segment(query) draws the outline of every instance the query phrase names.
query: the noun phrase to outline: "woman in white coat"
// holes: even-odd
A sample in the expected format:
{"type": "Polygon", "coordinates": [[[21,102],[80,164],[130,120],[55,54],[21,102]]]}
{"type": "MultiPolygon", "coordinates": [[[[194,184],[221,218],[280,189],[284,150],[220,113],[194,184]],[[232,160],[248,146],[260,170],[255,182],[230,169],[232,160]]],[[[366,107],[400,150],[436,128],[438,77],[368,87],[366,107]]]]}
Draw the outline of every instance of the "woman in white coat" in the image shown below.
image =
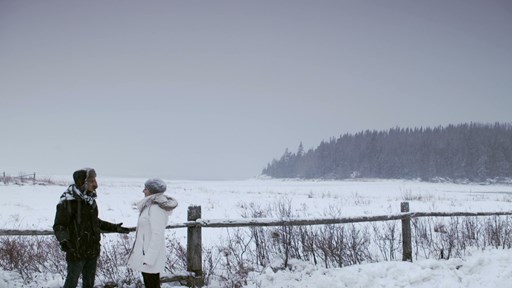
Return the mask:
{"type": "Polygon", "coordinates": [[[175,199],[163,194],[166,190],[166,183],[160,179],[150,179],[145,182],[145,187],[143,191],[145,198],[137,203],[139,214],[134,245],[128,259],[128,266],[133,269],[142,272],[144,283],[146,288],[160,287],[160,273],[163,272],[166,260],[165,237],[165,229],[168,219],[171,214],[173,209],[177,207],[178,203],[175,199]]]}

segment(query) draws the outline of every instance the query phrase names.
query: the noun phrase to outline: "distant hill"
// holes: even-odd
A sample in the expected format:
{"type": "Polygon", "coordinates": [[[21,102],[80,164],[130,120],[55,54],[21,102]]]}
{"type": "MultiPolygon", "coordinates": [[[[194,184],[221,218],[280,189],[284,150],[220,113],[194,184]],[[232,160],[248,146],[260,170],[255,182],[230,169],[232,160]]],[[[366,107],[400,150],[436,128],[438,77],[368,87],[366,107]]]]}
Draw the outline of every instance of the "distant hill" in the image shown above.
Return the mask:
{"type": "Polygon", "coordinates": [[[274,159],[261,173],[275,178],[334,179],[359,178],[411,179],[431,180],[436,178],[465,179],[472,181],[512,177],[512,123],[483,124],[469,123],[470,124],[449,125],[445,127],[425,128],[393,128],[386,131],[364,131],[354,134],[345,134],[337,138],[332,138],[327,142],[323,140],[317,148],[305,152],[301,142],[296,153],[292,153],[286,150],[280,159],[274,159]]]}

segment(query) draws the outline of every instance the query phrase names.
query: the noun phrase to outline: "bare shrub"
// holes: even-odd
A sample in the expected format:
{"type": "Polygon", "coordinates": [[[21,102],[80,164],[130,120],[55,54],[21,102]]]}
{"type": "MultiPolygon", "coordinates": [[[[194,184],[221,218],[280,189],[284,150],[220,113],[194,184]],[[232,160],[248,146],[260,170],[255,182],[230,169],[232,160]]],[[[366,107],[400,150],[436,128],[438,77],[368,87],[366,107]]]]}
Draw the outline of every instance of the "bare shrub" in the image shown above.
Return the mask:
{"type": "Polygon", "coordinates": [[[187,267],[187,253],[186,246],[179,242],[175,236],[175,232],[168,237],[166,237],[166,248],[168,252],[166,254],[166,262],[165,271],[172,273],[180,272],[182,271],[186,271],[187,267]]]}
{"type": "MultiPolygon", "coordinates": [[[[307,261],[311,261],[316,264],[321,264],[326,267],[340,267],[370,261],[376,258],[371,255],[369,248],[371,244],[368,226],[353,224],[351,225],[294,226],[262,227],[250,227],[251,236],[254,240],[256,264],[263,267],[270,265],[274,271],[288,268],[289,259],[297,259],[307,261]],[[275,259],[279,259],[281,264],[277,266],[275,259]]],[[[246,211],[241,216],[248,217],[270,217],[282,219],[297,217],[293,212],[290,199],[283,199],[264,210],[253,205],[246,206],[246,211]]],[[[335,216],[342,212],[338,208],[332,207],[326,213],[335,216]]]]}
{"type": "Polygon", "coordinates": [[[400,232],[396,221],[386,221],[388,222],[381,223],[373,222],[371,225],[373,231],[372,235],[376,246],[384,260],[389,261],[396,260],[397,258],[396,254],[399,250],[400,246],[400,232]]]}
{"type": "Polygon", "coordinates": [[[19,172],[17,176],[12,176],[4,173],[0,177],[0,181],[7,185],[11,184],[20,185],[30,184],[35,185],[53,185],[66,186],[68,181],[57,181],[52,179],[51,177],[45,176],[41,178],[36,178],[36,174],[34,173],[19,172]]]}
{"type": "Polygon", "coordinates": [[[318,264],[318,260],[317,245],[317,230],[310,226],[298,226],[298,234],[300,242],[299,246],[300,245],[302,249],[303,260],[308,261],[313,261],[314,265],[318,264]]]}
{"type": "Polygon", "coordinates": [[[350,264],[348,265],[353,265],[360,264],[366,262],[374,262],[373,256],[369,249],[371,241],[371,234],[368,229],[367,225],[358,224],[354,224],[349,226],[349,228],[346,233],[349,238],[348,247],[347,246],[348,256],[345,262],[350,264]]]}
{"type": "Polygon", "coordinates": [[[221,262],[223,266],[223,273],[219,275],[223,282],[225,287],[241,287],[247,284],[247,278],[249,274],[254,268],[254,262],[253,247],[250,247],[253,242],[252,236],[248,233],[241,229],[233,229],[232,233],[228,231],[228,240],[224,246],[218,246],[219,255],[222,255],[221,262]]]}
{"type": "Polygon", "coordinates": [[[450,218],[449,223],[445,225],[438,222],[434,224],[433,230],[439,241],[434,241],[434,247],[436,251],[439,251],[439,259],[451,259],[452,255],[457,256],[461,255],[462,251],[458,248],[460,241],[459,229],[460,223],[459,218],[455,217],[454,218],[450,218]]]}
{"type": "Polygon", "coordinates": [[[63,279],[67,273],[66,268],[65,254],[61,251],[59,242],[52,237],[42,236],[38,242],[39,248],[46,253],[45,257],[40,257],[36,259],[40,260],[39,265],[45,267],[45,271],[55,274],[59,274],[63,279]]]}
{"type": "Polygon", "coordinates": [[[39,270],[32,265],[33,261],[29,251],[30,247],[25,239],[20,237],[15,238],[11,237],[5,237],[0,240],[0,265],[4,270],[11,271],[15,271],[19,273],[24,281],[25,284],[30,283],[32,279],[31,276],[34,269],[39,270]]]}
{"type": "MultiPolygon", "coordinates": [[[[205,283],[213,283],[218,287],[241,287],[247,284],[252,272],[261,272],[268,268],[275,270],[293,269],[291,259],[298,259],[326,267],[341,267],[380,260],[396,260],[402,251],[399,219],[383,222],[318,225],[236,228],[227,228],[227,239],[222,239],[219,244],[209,248],[203,248],[203,274],[205,283]]],[[[417,258],[430,258],[447,259],[464,256],[469,247],[485,249],[490,246],[508,250],[512,245],[512,227],[510,216],[480,216],[478,217],[432,217],[412,218],[412,227],[413,254],[417,258]]],[[[42,236],[2,236],[0,240],[0,269],[18,272],[26,283],[34,282],[50,273],[65,278],[66,266],[64,255],[54,237],[42,236]]],[[[134,235],[108,234],[102,241],[102,251],[98,264],[98,282],[113,283],[119,287],[141,287],[140,275],[126,267],[126,259],[131,249],[130,243],[134,235]]],[[[285,199],[264,209],[254,205],[244,205],[243,217],[270,217],[283,219],[297,217],[289,200],[285,199]]],[[[167,257],[166,271],[172,273],[187,270],[186,247],[172,234],[166,236],[167,257]]],[[[340,208],[332,207],[326,213],[333,217],[341,215],[340,208]]]]}
{"type": "Polygon", "coordinates": [[[7,175],[3,176],[2,177],[2,182],[6,185],[7,185],[13,182],[13,178],[11,176],[7,175]]]}
{"type": "Polygon", "coordinates": [[[427,259],[429,258],[436,257],[439,259],[449,259],[453,256],[459,256],[464,254],[465,248],[461,249],[461,247],[466,247],[462,232],[463,224],[459,218],[455,217],[449,218],[448,220],[444,221],[430,217],[420,219],[415,219],[413,222],[413,237],[415,246],[416,258],[420,256],[427,259]]]}
{"type": "Polygon", "coordinates": [[[477,217],[465,217],[462,221],[462,226],[460,231],[461,235],[461,239],[460,248],[464,250],[468,247],[478,247],[479,245],[478,241],[481,237],[481,225],[480,225],[477,217]]]}
{"type": "Polygon", "coordinates": [[[485,224],[484,232],[486,240],[485,243],[490,246],[497,248],[511,248],[511,242],[510,235],[511,231],[510,216],[504,217],[493,216],[493,217],[488,218],[485,224]]]}
{"type": "Polygon", "coordinates": [[[118,234],[110,234],[108,235],[104,235],[102,241],[102,251],[97,263],[97,279],[103,283],[115,283],[122,286],[136,283],[138,278],[132,269],[126,267],[126,261],[131,249],[130,242],[130,238],[128,235],[118,234]]]}
{"type": "Polygon", "coordinates": [[[65,262],[64,258],[59,252],[60,248],[53,243],[53,239],[43,236],[5,236],[0,239],[0,267],[8,271],[14,271],[19,273],[25,284],[31,283],[39,277],[45,277],[47,272],[64,275],[65,271],[65,262]]]}
{"type": "Polygon", "coordinates": [[[218,271],[219,267],[222,266],[221,261],[222,258],[221,253],[215,252],[219,250],[215,249],[212,249],[210,246],[209,248],[203,248],[203,273],[204,283],[210,283],[214,277],[218,277],[216,275],[216,271],[218,271]]]}
{"type": "MultiPolygon", "coordinates": [[[[256,265],[265,266],[269,264],[269,246],[268,239],[266,236],[266,229],[262,227],[250,227],[251,236],[254,240],[255,248],[256,265]]],[[[241,214],[242,217],[247,218],[263,218],[268,216],[268,211],[264,210],[260,206],[253,203],[248,204],[250,205],[241,205],[244,209],[241,214]]]]}
{"type": "MultiPolygon", "coordinates": [[[[60,248],[58,241],[52,236],[2,236],[0,239],[0,268],[7,271],[13,271],[18,273],[26,284],[36,282],[41,279],[57,275],[64,279],[67,272],[65,254],[60,248]]],[[[118,287],[133,287],[133,285],[138,285],[140,275],[126,266],[126,261],[131,249],[131,235],[113,234],[104,234],[102,238],[102,249],[97,266],[97,281],[104,285],[107,283],[118,285],[118,287]]],[[[186,249],[173,237],[167,237],[167,250],[172,252],[167,254],[167,263],[166,270],[172,272],[186,270],[186,249]]]]}
{"type": "Polygon", "coordinates": [[[37,178],[35,179],[34,184],[39,185],[51,185],[66,186],[68,185],[67,181],[61,181],[55,180],[50,177],[44,177],[40,178],[37,178]]]}
{"type": "Polygon", "coordinates": [[[426,258],[436,257],[440,259],[449,259],[453,257],[463,257],[468,247],[484,248],[491,246],[496,248],[511,249],[512,233],[512,229],[509,216],[491,216],[489,217],[452,217],[445,219],[439,218],[435,219],[430,217],[414,219],[413,224],[413,239],[416,258],[420,256],[426,258]]]}

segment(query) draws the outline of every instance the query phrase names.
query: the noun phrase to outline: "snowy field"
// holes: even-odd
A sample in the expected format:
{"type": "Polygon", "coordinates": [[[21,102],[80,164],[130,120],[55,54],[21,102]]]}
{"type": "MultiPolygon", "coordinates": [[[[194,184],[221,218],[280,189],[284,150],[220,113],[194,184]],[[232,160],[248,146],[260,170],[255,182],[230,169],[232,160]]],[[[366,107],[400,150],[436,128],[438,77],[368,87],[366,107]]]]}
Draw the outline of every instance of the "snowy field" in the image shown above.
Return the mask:
{"type": "MultiPolygon", "coordinates": [[[[188,205],[201,205],[203,219],[240,219],[245,207],[251,206],[270,207],[280,201],[290,201],[296,217],[332,217],[332,211],[339,211],[336,217],[355,216],[370,216],[400,213],[400,202],[409,201],[411,211],[426,212],[485,212],[512,211],[512,185],[498,184],[490,185],[468,184],[441,184],[396,180],[310,181],[252,179],[241,181],[184,181],[168,180],[168,193],[179,201],[179,206],[171,217],[170,223],[182,223],[186,221],[188,205]]],[[[436,260],[419,260],[412,263],[397,261],[358,265],[335,269],[326,269],[301,262],[292,262],[292,270],[274,272],[270,270],[250,275],[248,287],[509,287],[512,282],[512,252],[508,250],[489,250],[483,251],[473,251],[464,259],[436,260]]],[[[23,185],[5,185],[0,182],[0,229],[32,229],[51,230],[56,203],[72,177],[53,176],[53,180],[61,181],[63,186],[23,185]]],[[[138,213],[133,205],[143,197],[142,190],[145,179],[121,178],[98,178],[98,202],[101,218],[111,222],[123,222],[125,226],[135,227],[138,213]]],[[[0,271],[0,287],[25,287],[14,272],[0,271]]],[[[215,239],[225,229],[213,228],[204,228],[202,233],[205,244],[215,239]]],[[[39,283],[32,287],[60,287],[63,282],[60,278],[47,283],[39,283]]],[[[185,240],[185,229],[176,229],[176,236],[185,240]]]]}

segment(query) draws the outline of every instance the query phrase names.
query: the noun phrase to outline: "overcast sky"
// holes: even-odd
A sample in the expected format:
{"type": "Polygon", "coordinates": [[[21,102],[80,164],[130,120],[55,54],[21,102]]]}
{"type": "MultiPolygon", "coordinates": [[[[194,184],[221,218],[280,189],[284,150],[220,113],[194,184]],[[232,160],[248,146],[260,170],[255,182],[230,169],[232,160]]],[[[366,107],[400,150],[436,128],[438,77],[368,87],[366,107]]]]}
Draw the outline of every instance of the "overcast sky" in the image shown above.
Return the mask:
{"type": "Polygon", "coordinates": [[[99,176],[160,177],[171,179],[244,179],[256,176],[274,158],[279,158],[287,147],[294,153],[302,140],[305,149],[315,148],[323,140],[368,129],[385,130],[394,127],[427,127],[468,122],[512,122],[512,2],[507,0],[353,1],[346,0],[171,1],[108,1],[0,0],[0,172],[17,175],[20,171],[44,174],[69,174],[81,167],[95,167],[99,176]]]}

